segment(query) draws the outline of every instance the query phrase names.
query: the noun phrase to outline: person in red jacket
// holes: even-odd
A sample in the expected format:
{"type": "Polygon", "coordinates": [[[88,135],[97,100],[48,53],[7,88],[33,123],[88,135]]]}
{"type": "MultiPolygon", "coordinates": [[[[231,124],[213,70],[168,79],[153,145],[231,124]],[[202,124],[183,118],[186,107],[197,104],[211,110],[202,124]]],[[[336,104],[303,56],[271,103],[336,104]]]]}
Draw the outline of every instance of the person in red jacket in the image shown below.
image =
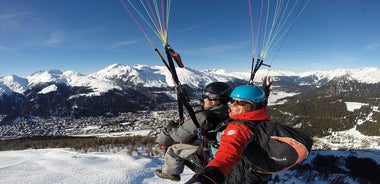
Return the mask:
{"type": "Polygon", "coordinates": [[[253,132],[249,127],[242,123],[234,123],[234,121],[267,121],[270,117],[267,113],[266,108],[267,100],[266,95],[263,89],[259,87],[251,85],[243,85],[235,88],[232,92],[230,96],[231,97],[229,114],[230,120],[217,135],[217,149],[212,160],[207,165],[204,169],[194,175],[187,183],[213,183],[217,184],[224,183],[262,183],[269,179],[271,175],[265,174],[255,173],[250,170],[246,171],[242,156],[247,145],[252,139],[253,132]]]}

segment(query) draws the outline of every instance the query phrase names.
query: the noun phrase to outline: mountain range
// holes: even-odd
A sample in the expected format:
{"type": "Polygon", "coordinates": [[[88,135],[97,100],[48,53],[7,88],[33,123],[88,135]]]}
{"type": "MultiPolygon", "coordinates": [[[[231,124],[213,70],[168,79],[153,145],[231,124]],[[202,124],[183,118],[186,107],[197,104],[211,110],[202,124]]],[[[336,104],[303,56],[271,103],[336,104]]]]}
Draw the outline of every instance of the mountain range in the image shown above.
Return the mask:
{"type": "MultiPolygon", "coordinates": [[[[23,94],[29,89],[42,84],[64,84],[71,87],[83,87],[90,88],[92,92],[80,94],[87,96],[95,96],[113,89],[121,90],[127,86],[131,87],[135,86],[150,87],[174,87],[174,83],[170,74],[166,67],[162,66],[149,66],[143,65],[131,66],[119,64],[113,64],[97,72],[86,75],[71,71],[52,70],[46,71],[38,71],[24,78],[15,75],[0,77],[0,95],[9,94],[13,92],[23,94]]],[[[328,71],[314,71],[298,73],[287,71],[259,70],[256,75],[255,81],[260,82],[261,78],[266,75],[270,75],[274,77],[275,81],[282,81],[300,85],[322,85],[334,78],[338,78],[344,76],[349,76],[352,80],[356,80],[361,83],[365,83],[372,84],[380,82],[380,68],[372,67],[367,68],[351,69],[340,69],[328,71]]],[[[201,88],[211,82],[218,81],[224,81],[248,80],[250,76],[250,71],[236,72],[229,72],[226,70],[204,70],[202,71],[189,68],[176,68],[180,82],[194,88],[201,88]]],[[[39,93],[46,93],[54,90],[55,88],[51,86],[45,89],[39,93]]]]}
{"type": "MultiPolygon", "coordinates": [[[[0,125],[16,123],[32,117],[46,118],[51,117],[72,117],[117,116],[121,113],[128,112],[137,112],[143,110],[159,110],[171,108],[176,108],[176,95],[175,84],[169,71],[163,66],[151,66],[143,65],[131,66],[119,64],[114,64],[96,72],[86,75],[72,71],[51,70],[36,72],[24,78],[15,75],[0,77],[0,125]]],[[[380,93],[380,68],[370,67],[354,69],[340,69],[328,71],[314,71],[300,73],[262,69],[256,72],[254,83],[259,86],[263,77],[269,75],[273,77],[274,81],[269,102],[272,117],[294,126],[302,122],[302,125],[298,127],[313,135],[325,136],[331,128],[333,131],[346,130],[356,126],[364,133],[370,135],[379,135],[380,121],[379,105],[380,93]],[[347,111],[347,105],[350,101],[365,104],[355,111],[347,111]],[[358,120],[362,120],[361,124],[357,124],[358,120]]],[[[217,81],[227,82],[234,87],[238,85],[246,84],[251,75],[250,71],[236,72],[230,72],[226,70],[199,70],[186,68],[176,68],[180,83],[185,86],[191,100],[197,99],[205,86],[209,83],[217,81]]]]}

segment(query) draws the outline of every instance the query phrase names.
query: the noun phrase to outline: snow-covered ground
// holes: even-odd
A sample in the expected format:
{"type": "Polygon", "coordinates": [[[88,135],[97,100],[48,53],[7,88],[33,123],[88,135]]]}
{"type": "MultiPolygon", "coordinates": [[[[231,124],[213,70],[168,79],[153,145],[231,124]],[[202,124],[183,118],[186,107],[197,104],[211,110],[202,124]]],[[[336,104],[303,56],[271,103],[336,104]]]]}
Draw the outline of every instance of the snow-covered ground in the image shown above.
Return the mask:
{"type": "Polygon", "coordinates": [[[326,136],[321,138],[315,138],[314,136],[314,140],[313,149],[317,150],[325,148],[329,148],[332,150],[358,149],[372,149],[379,150],[380,148],[380,136],[366,136],[357,131],[356,126],[348,130],[343,131],[331,132],[331,135],[326,136]]]}
{"type": "Polygon", "coordinates": [[[5,184],[83,184],[103,184],[107,183],[114,184],[140,184],[183,183],[190,179],[193,174],[191,170],[186,168],[184,172],[181,176],[182,178],[181,182],[173,182],[159,178],[154,173],[155,170],[161,168],[163,163],[162,158],[150,158],[139,155],[129,155],[125,152],[110,153],[112,152],[104,153],[97,152],[91,153],[79,153],[75,151],[70,151],[70,149],[31,149],[19,151],[0,151],[0,183],[5,184]]]}
{"type": "MultiPolygon", "coordinates": [[[[155,176],[154,171],[162,167],[163,161],[161,157],[148,157],[140,155],[136,152],[129,156],[125,151],[115,152],[106,152],[80,153],[66,148],[64,149],[33,149],[17,151],[0,151],[0,183],[3,184],[96,184],[159,184],[184,183],[191,178],[194,173],[186,167],[183,174],[181,174],[181,182],[176,182],[162,179],[155,176]]],[[[353,150],[351,151],[323,151],[313,152],[305,162],[310,162],[317,154],[341,156],[355,156],[361,158],[370,158],[380,164],[380,151],[368,150],[353,150]]],[[[286,183],[305,183],[306,179],[295,174],[294,171],[286,171],[277,175],[282,179],[286,178],[286,183]]],[[[335,178],[331,175],[328,179],[315,177],[312,181],[307,182],[311,184],[327,184],[335,178]]],[[[358,182],[348,177],[344,179],[346,184],[355,184],[358,182]]]]}
{"type": "Polygon", "coordinates": [[[347,111],[353,111],[357,109],[359,109],[364,105],[368,105],[368,104],[356,102],[344,102],[346,103],[347,111]]]}
{"type": "Polygon", "coordinates": [[[268,104],[269,106],[274,105],[284,104],[287,101],[283,100],[284,98],[293,96],[299,94],[297,93],[290,93],[282,91],[272,91],[271,94],[270,98],[268,100],[268,104]]]}

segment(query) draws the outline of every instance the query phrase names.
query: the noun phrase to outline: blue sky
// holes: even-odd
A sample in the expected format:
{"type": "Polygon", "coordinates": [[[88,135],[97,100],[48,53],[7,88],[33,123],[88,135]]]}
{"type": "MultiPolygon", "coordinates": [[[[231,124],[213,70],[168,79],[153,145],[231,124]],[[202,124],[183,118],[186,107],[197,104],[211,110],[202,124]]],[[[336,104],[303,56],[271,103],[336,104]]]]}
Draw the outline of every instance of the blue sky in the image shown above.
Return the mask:
{"type": "MultiPolygon", "coordinates": [[[[125,10],[119,0],[0,0],[0,77],[13,74],[24,77],[40,70],[71,70],[84,74],[92,73],[112,64],[117,63],[133,66],[137,64],[152,65],[163,65],[151,46],[125,10]]],[[[340,68],[380,67],[380,23],[378,19],[380,15],[380,1],[374,0],[311,0],[308,5],[291,30],[285,42],[274,59],[269,61],[272,69],[287,70],[298,72],[317,70],[330,70],[340,68]]],[[[229,71],[247,71],[251,68],[252,46],[248,4],[246,0],[235,1],[227,0],[206,0],[177,1],[173,0],[171,9],[169,24],[169,43],[181,56],[186,67],[198,69],[225,69],[229,71]]],[[[153,34],[150,30],[145,30],[158,48],[162,51],[162,44],[153,34]]]]}

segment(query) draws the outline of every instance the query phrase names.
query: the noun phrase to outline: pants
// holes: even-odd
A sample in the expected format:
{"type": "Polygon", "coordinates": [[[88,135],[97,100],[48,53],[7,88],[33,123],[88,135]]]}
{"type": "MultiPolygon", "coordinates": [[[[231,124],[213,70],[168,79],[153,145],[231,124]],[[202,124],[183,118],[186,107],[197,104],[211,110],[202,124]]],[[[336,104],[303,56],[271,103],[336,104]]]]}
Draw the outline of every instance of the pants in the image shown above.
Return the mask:
{"type": "Polygon", "coordinates": [[[186,144],[175,144],[171,146],[170,146],[167,151],[164,157],[164,164],[162,170],[163,173],[177,175],[181,174],[183,172],[185,164],[185,159],[196,152],[199,146],[197,146],[186,144]]]}

